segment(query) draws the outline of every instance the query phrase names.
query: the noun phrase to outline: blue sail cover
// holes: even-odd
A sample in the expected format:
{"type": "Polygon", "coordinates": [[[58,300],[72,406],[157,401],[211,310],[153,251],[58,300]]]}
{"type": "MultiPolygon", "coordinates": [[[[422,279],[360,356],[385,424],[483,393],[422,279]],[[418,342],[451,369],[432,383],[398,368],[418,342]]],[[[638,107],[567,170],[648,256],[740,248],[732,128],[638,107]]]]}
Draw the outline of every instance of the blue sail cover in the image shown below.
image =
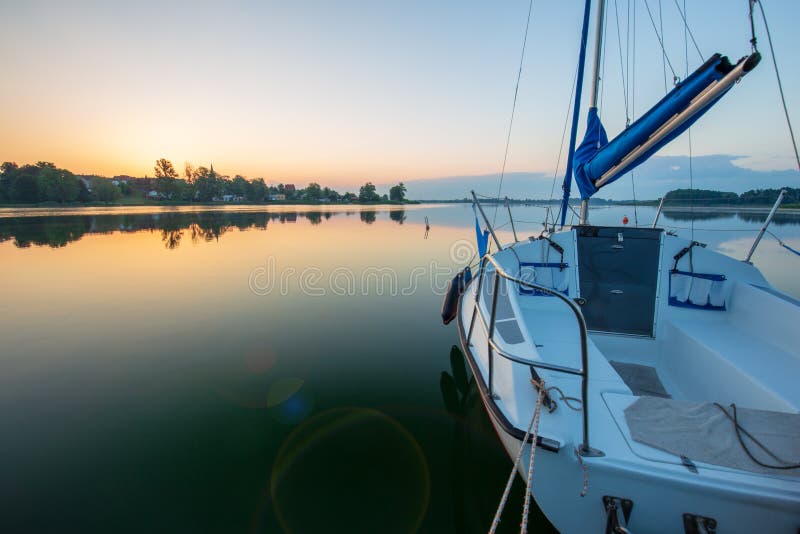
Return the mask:
{"type": "MultiPolygon", "coordinates": [[[[734,68],[726,57],[716,54],[679,84],[651,109],[610,142],[598,116],[596,108],[589,108],[587,130],[585,136],[574,157],[574,175],[583,199],[588,199],[598,190],[594,183],[644,142],[669,120],[686,109],[692,101],[710,85],[721,79],[734,68]]],[[[728,91],[726,90],[706,106],[699,110],[652,147],[611,177],[604,185],[612,182],[642,163],[652,155],[687,129],[720,99],[728,91]]]]}

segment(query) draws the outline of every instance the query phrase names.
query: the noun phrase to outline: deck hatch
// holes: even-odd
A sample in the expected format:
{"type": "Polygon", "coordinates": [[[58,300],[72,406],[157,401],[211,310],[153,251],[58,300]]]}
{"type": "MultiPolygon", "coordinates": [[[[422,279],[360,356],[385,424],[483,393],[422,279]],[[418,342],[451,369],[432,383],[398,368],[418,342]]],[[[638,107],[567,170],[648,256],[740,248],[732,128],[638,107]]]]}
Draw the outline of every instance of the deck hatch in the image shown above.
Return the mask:
{"type": "Polygon", "coordinates": [[[582,309],[589,330],[646,336],[653,337],[660,248],[661,229],[602,227],[576,227],[578,253],[580,296],[587,300],[582,309]]]}

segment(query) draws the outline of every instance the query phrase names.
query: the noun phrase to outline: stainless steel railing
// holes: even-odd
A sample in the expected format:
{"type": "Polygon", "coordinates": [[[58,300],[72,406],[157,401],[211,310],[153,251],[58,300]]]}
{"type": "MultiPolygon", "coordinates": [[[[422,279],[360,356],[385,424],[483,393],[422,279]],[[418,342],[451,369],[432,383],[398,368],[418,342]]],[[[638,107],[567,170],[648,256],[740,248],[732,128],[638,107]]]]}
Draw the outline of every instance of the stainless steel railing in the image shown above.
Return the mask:
{"type": "Polygon", "coordinates": [[[471,339],[476,320],[479,319],[486,332],[488,357],[488,391],[490,396],[494,398],[493,382],[494,374],[494,358],[495,354],[511,361],[551,371],[581,376],[582,423],[583,441],[578,452],[583,456],[598,456],[603,454],[590,448],[589,442],[588,395],[588,335],[584,317],[577,303],[557,290],[519,279],[507,273],[492,256],[487,254],[482,258],[479,269],[478,282],[473,311],[467,335],[467,344],[471,344],[471,339]],[[497,302],[501,278],[526,288],[552,295],[567,305],[574,315],[578,323],[580,334],[581,368],[575,368],[531,360],[520,356],[509,354],[501,349],[493,339],[495,329],[497,302]],[[486,268],[490,262],[494,268],[493,292],[488,324],[480,307],[480,303],[486,268]]]}

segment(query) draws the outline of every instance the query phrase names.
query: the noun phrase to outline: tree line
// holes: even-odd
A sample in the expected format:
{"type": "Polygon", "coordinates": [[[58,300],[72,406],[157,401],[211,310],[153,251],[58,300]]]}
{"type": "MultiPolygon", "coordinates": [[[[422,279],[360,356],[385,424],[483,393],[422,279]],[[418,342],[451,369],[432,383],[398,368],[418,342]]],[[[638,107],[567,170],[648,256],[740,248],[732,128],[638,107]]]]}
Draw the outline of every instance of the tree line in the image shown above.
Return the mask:
{"type": "Polygon", "coordinates": [[[116,202],[124,198],[136,198],[175,202],[212,202],[216,201],[259,202],[274,200],[315,203],[338,202],[353,203],[406,202],[406,187],[402,182],[390,188],[389,194],[380,195],[372,182],[365,183],[357,193],[349,192],[342,193],[314,182],[302,189],[290,184],[267,185],[263,178],[248,179],[238,174],[232,178],[217,172],[212,167],[185,165],[182,178],[170,161],[162,158],[156,161],[154,168],[155,178],[119,177],[112,179],[96,176],[80,176],[47,162],[19,166],[11,161],[0,164],[0,203],[35,203],[52,202],[59,203],[116,202]]]}
{"type": "MultiPolygon", "coordinates": [[[[688,205],[694,203],[706,205],[725,205],[762,206],[774,204],[778,197],[780,189],[767,188],[769,189],[753,189],[740,194],[719,191],[696,189],[679,189],[668,192],[664,197],[665,205],[671,204],[676,205],[688,205]]],[[[786,195],[783,201],[784,205],[800,203],[800,188],[785,187],[786,195]]]]}
{"type": "Polygon", "coordinates": [[[34,165],[28,164],[21,166],[11,162],[4,162],[0,167],[0,201],[8,203],[35,203],[49,201],[61,203],[86,202],[91,201],[91,193],[85,183],[68,170],[57,168],[54,164],[47,162],[40,162],[34,165]]]}

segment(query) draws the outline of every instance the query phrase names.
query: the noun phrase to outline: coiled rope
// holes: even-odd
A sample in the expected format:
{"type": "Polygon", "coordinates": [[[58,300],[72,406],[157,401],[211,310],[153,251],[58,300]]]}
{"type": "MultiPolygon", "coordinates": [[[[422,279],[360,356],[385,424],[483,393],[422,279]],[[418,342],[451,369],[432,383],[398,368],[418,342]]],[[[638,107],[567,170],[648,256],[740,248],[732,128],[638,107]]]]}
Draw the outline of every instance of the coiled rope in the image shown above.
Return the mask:
{"type": "Polygon", "coordinates": [[[800,469],[800,463],[787,461],[779,457],[743,427],[738,420],[737,408],[735,404],[730,404],[732,411],[732,416],[720,403],[714,402],[713,404],[722,411],[727,418],[733,423],[736,436],[742,448],[749,458],[758,465],[765,468],[783,470],[800,469]],[[742,433],[749,438],[760,448],[771,457],[779,463],[777,464],[768,464],[757,459],[743,440],[742,433]]]}

